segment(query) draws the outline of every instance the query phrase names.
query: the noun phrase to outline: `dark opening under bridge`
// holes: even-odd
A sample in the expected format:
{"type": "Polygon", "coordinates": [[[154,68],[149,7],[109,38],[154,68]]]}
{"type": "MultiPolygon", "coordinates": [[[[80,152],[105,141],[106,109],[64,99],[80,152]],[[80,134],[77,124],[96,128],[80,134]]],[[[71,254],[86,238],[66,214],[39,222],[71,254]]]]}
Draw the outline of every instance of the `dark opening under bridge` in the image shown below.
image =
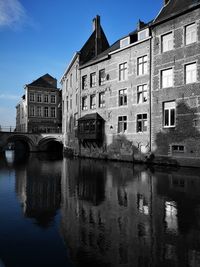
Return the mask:
{"type": "Polygon", "coordinates": [[[7,147],[9,143],[14,143],[15,147],[19,149],[24,149],[30,152],[36,152],[49,151],[53,150],[53,151],[61,149],[63,146],[63,137],[62,133],[30,133],[14,132],[10,132],[0,131],[0,151],[3,151],[7,147]]]}

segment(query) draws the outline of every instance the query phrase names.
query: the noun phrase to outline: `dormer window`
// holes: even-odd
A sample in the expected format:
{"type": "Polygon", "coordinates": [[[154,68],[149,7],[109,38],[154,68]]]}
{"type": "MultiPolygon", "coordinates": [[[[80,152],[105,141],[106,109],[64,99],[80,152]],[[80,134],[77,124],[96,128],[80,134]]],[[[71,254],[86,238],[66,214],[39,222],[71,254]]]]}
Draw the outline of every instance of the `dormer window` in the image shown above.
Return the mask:
{"type": "Polygon", "coordinates": [[[127,37],[121,40],[120,41],[120,48],[122,48],[128,46],[130,43],[130,37],[127,37]]]}
{"type": "Polygon", "coordinates": [[[149,37],[149,28],[145,29],[141,31],[138,32],[138,41],[143,40],[149,37]]]}

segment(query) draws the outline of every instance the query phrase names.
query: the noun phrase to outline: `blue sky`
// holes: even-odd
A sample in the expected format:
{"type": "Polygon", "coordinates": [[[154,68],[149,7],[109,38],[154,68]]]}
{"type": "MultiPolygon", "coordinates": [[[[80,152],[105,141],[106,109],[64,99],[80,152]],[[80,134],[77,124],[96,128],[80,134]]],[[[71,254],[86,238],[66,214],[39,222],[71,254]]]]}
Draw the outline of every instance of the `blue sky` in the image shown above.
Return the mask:
{"type": "Polygon", "coordinates": [[[92,32],[92,19],[98,14],[101,18],[101,24],[110,44],[127,34],[135,29],[139,19],[148,22],[156,16],[162,7],[164,0],[126,0],[122,1],[116,0],[42,0],[38,1],[32,0],[0,0],[0,125],[10,126],[15,124],[15,106],[24,92],[24,85],[34,80],[47,73],[58,79],[58,85],[60,88],[59,81],[74,52],[79,51],[92,32]]]}

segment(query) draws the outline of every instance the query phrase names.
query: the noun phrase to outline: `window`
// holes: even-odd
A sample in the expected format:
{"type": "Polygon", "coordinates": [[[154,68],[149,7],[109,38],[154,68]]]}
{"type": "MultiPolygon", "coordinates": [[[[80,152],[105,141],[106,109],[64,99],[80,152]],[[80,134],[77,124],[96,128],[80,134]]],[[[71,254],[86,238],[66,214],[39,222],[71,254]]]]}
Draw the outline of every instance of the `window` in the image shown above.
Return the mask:
{"type": "Polygon", "coordinates": [[[146,132],[147,130],[147,114],[138,114],[137,117],[137,132],[146,132]]]}
{"type": "Polygon", "coordinates": [[[76,107],[78,104],[78,93],[76,93],[76,107]]]}
{"type": "Polygon", "coordinates": [[[99,71],[99,85],[101,85],[105,84],[106,78],[106,76],[105,69],[103,69],[99,71]]]}
{"type": "Polygon", "coordinates": [[[170,33],[168,33],[162,36],[161,37],[162,52],[164,52],[169,51],[173,49],[173,35],[171,31],[170,33]]]}
{"type": "Polygon", "coordinates": [[[69,97],[67,95],[66,100],[66,109],[68,112],[69,106],[69,97]]]}
{"type": "Polygon", "coordinates": [[[74,127],[77,127],[78,125],[78,113],[75,113],[74,116],[74,127]]]}
{"type": "Polygon", "coordinates": [[[172,152],[184,152],[184,146],[182,145],[172,145],[172,152]]]}
{"type": "Polygon", "coordinates": [[[194,23],[190,25],[187,25],[185,28],[185,44],[188,45],[192,43],[196,42],[197,37],[197,33],[196,24],[194,23]]]}
{"type": "Polygon", "coordinates": [[[54,118],[56,117],[56,111],[55,107],[51,107],[51,117],[54,118]]]}
{"type": "Polygon", "coordinates": [[[68,78],[66,81],[66,91],[68,88],[68,78]]]}
{"type": "Polygon", "coordinates": [[[38,106],[37,109],[37,115],[38,117],[42,117],[42,110],[41,106],[38,106]]]}
{"type": "Polygon", "coordinates": [[[48,111],[48,107],[44,107],[44,117],[48,117],[49,116],[48,111]]]}
{"type": "Polygon", "coordinates": [[[140,57],[137,59],[137,74],[139,75],[143,75],[147,73],[147,55],[140,57]]]}
{"type": "Polygon", "coordinates": [[[48,95],[46,93],[44,96],[44,102],[47,103],[48,103],[48,95]]]}
{"type": "Polygon", "coordinates": [[[118,119],[118,133],[122,133],[126,132],[127,128],[127,116],[119,116],[118,119]]]}
{"type": "Polygon", "coordinates": [[[106,93],[102,92],[100,93],[99,94],[99,106],[100,108],[105,107],[105,94],[106,93]]]}
{"type": "Polygon", "coordinates": [[[147,84],[142,84],[144,85],[139,85],[137,88],[137,103],[140,104],[146,102],[147,102],[147,84]]]}
{"type": "Polygon", "coordinates": [[[29,93],[29,100],[30,102],[34,102],[35,101],[35,97],[34,93],[29,93]]]}
{"type": "Polygon", "coordinates": [[[170,101],[172,102],[165,102],[164,105],[164,127],[174,127],[175,125],[175,101],[170,101]]]}
{"type": "Polygon", "coordinates": [[[127,89],[121,89],[123,90],[119,90],[119,106],[127,105],[127,89]]]}
{"type": "Polygon", "coordinates": [[[87,110],[87,97],[85,96],[83,97],[82,98],[82,110],[87,110]]]}
{"type": "Polygon", "coordinates": [[[55,95],[51,95],[51,103],[55,103],[56,102],[56,98],[55,95]]]}
{"type": "Polygon", "coordinates": [[[30,106],[29,113],[30,111],[30,116],[35,116],[35,107],[34,106],[30,106]]]}
{"type": "Polygon", "coordinates": [[[76,65],[76,82],[78,79],[78,65],[76,65]]]}
{"type": "Polygon", "coordinates": [[[120,41],[120,48],[126,47],[126,46],[130,44],[130,37],[127,37],[121,40],[120,41]]]}
{"type": "Polygon", "coordinates": [[[95,73],[91,73],[90,76],[90,87],[95,87],[96,85],[96,73],[94,72],[95,73]]]}
{"type": "Polygon", "coordinates": [[[96,107],[96,96],[95,95],[91,95],[90,98],[90,109],[95,109],[96,107]]]}
{"type": "Polygon", "coordinates": [[[173,70],[171,67],[170,69],[162,70],[161,73],[161,88],[163,88],[172,87],[173,85],[173,70]]]}
{"type": "Polygon", "coordinates": [[[193,63],[185,65],[185,82],[186,84],[193,83],[197,81],[197,68],[196,63],[193,63]]]}
{"type": "Polygon", "coordinates": [[[72,95],[70,95],[70,109],[72,109],[72,95]]]}
{"type": "Polygon", "coordinates": [[[87,86],[87,75],[86,75],[82,77],[82,90],[84,90],[87,86]]]}
{"type": "Polygon", "coordinates": [[[72,87],[72,80],[73,76],[72,78],[72,72],[70,75],[70,87],[72,87]]]}
{"type": "Polygon", "coordinates": [[[120,64],[119,67],[119,80],[122,81],[126,80],[127,78],[127,62],[120,64]]]}
{"type": "Polygon", "coordinates": [[[146,39],[148,36],[149,38],[149,28],[143,30],[139,32],[138,33],[138,41],[146,39]]]}
{"type": "Polygon", "coordinates": [[[41,94],[37,94],[37,102],[42,102],[42,99],[41,94]]]}

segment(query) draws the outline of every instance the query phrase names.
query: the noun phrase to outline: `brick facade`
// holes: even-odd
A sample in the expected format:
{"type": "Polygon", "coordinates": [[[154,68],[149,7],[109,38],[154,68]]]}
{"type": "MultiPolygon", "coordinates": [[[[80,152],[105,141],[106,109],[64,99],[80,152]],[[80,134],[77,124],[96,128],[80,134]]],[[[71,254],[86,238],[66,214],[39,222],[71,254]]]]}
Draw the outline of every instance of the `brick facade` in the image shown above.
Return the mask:
{"type": "MultiPolygon", "coordinates": [[[[98,43],[94,31],[86,43],[69,66],[62,78],[63,100],[63,132],[65,136],[65,148],[71,150],[80,156],[133,161],[153,161],[158,163],[196,166],[200,164],[199,134],[200,124],[199,112],[200,102],[199,84],[200,80],[200,14],[199,3],[195,4],[190,0],[186,3],[179,0],[171,0],[166,2],[154,21],[147,24],[140,21],[136,30],[107,48],[108,43],[100,25],[100,19],[97,15],[99,30],[97,32],[102,34],[98,40],[105,44],[103,51],[95,50],[98,43]],[[100,143],[94,139],[86,138],[80,135],[76,135],[76,131],[79,132],[79,127],[70,132],[69,128],[70,122],[69,118],[76,113],[79,120],[97,114],[101,117],[104,123],[103,132],[103,138],[100,143]],[[74,88],[66,90],[65,85],[65,80],[70,78],[70,74],[78,64],[79,78],[74,88]],[[79,102],[66,111],[66,97],[71,95],[73,100],[78,93],[79,102]],[[104,76],[103,83],[101,84],[102,71],[104,76]],[[82,60],[77,62],[79,55],[82,60]]],[[[88,131],[90,123],[88,120],[88,131]]]]}

